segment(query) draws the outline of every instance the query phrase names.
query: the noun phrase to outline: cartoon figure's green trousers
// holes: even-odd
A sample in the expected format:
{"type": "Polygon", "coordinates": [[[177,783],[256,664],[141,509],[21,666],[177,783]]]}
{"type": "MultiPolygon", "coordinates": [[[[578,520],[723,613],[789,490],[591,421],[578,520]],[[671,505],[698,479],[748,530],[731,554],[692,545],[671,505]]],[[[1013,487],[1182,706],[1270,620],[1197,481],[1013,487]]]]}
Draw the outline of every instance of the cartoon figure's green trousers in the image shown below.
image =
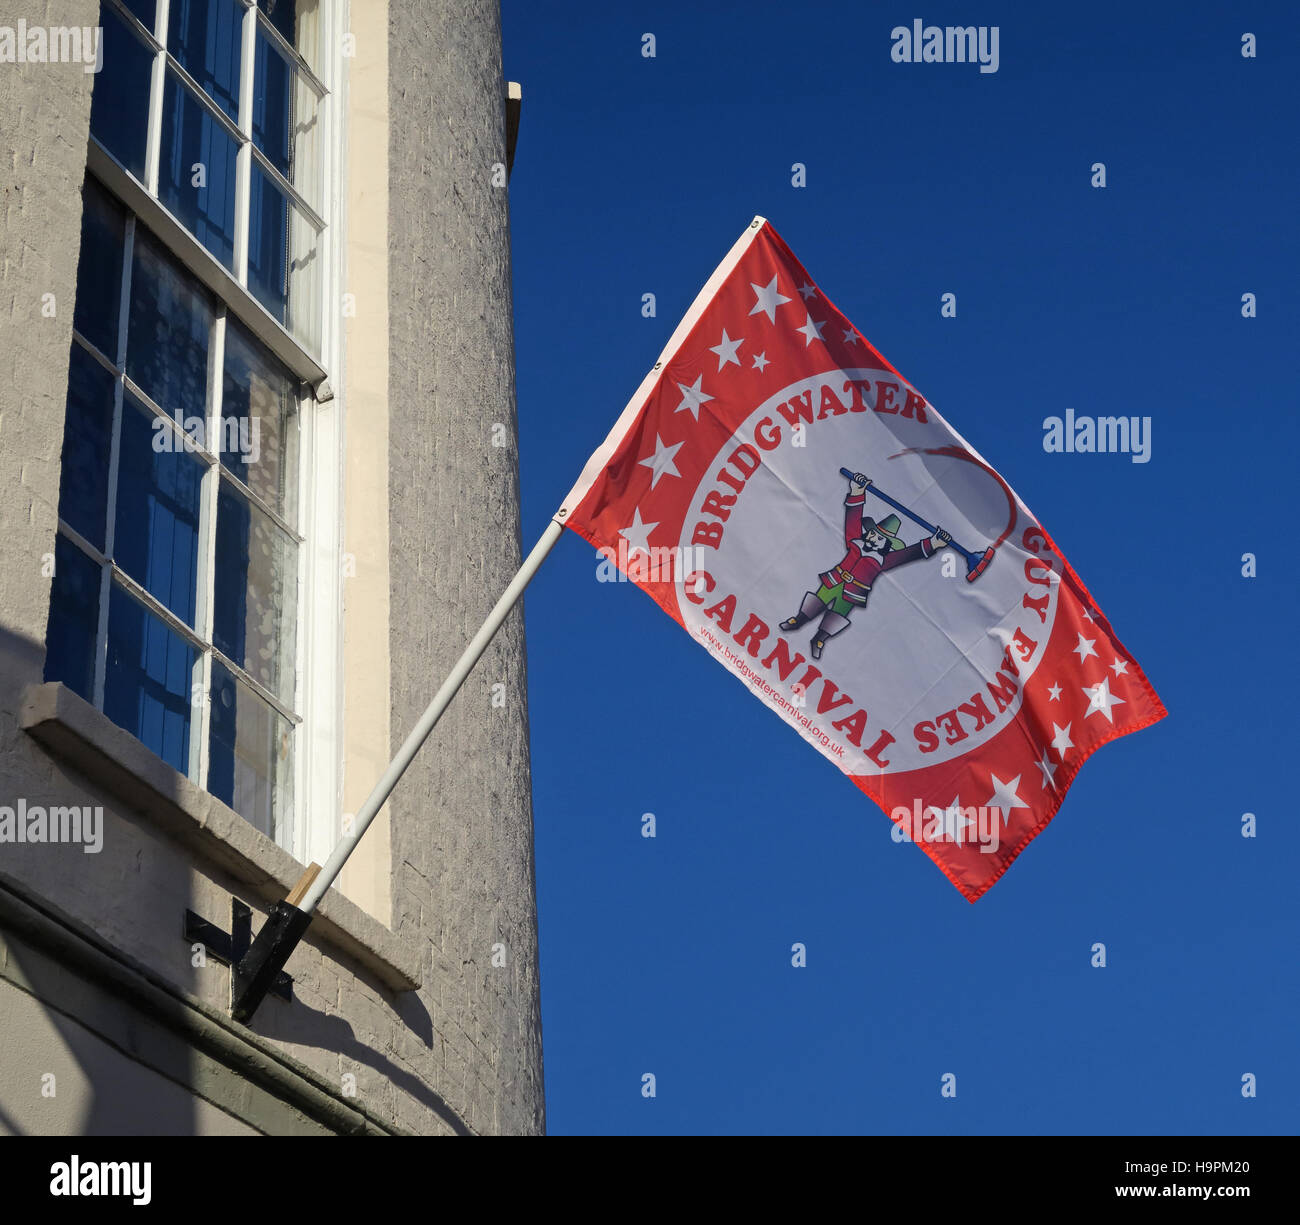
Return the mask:
{"type": "Polygon", "coordinates": [[[830,587],[823,583],[816,592],[805,592],[799,612],[779,625],[782,632],[788,632],[818,617],[821,621],[811,645],[811,651],[813,659],[819,659],[828,639],[842,632],[850,626],[849,615],[855,608],[862,606],[845,599],[843,582],[830,587]]]}
{"type": "Polygon", "coordinates": [[[842,582],[830,588],[823,583],[815,594],[817,599],[830,608],[834,612],[842,616],[848,616],[858,605],[853,604],[844,597],[842,582]]]}

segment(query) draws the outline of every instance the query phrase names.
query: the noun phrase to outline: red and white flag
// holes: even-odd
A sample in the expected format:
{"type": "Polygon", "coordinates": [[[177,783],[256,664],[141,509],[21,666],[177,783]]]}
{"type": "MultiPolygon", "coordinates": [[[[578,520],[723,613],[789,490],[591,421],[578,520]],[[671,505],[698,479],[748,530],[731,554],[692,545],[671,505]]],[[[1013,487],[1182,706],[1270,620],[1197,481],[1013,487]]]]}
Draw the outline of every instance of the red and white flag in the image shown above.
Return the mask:
{"type": "Polygon", "coordinates": [[[608,557],[766,704],[874,800],[973,903],[1054,816],[1085,758],[1109,740],[1147,726],[1167,713],[1151,685],[1046,531],[1006,482],[836,309],[764,218],[755,219],[708,281],[556,516],[608,557]]]}

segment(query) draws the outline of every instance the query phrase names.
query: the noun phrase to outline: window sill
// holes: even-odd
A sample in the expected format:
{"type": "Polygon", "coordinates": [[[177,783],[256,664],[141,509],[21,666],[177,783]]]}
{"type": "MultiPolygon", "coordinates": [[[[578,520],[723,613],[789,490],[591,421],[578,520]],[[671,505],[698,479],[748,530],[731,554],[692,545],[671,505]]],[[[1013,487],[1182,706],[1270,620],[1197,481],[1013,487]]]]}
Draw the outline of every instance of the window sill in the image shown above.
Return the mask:
{"type": "MultiPolygon", "coordinates": [[[[23,696],[19,725],[43,746],[204,859],[247,884],[255,894],[268,901],[283,899],[302,873],[302,864],[220,801],[191,782],[62,683],[52,682],[28,687],[23,696]]],[[[393,991],[407,991],[420,986],[420,962],[411,945],[332,888],[321,901],[311,928],[312,934],[366,969],[393,991]]]]}

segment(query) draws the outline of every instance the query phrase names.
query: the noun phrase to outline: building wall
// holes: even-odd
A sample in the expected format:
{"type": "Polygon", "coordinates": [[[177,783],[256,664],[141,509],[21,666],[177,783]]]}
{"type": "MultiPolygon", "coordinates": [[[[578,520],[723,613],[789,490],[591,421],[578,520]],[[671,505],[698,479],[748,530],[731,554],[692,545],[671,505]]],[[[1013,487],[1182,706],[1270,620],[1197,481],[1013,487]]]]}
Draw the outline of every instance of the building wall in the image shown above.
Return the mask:
{"type": "MultiPolygon", "coordinates": [[[[0,641],[0,714],[7,722],[15,713],[16,692],[23,682],[41,679],[51,579],[40,571],[39,558],[53,550],[81,220],[80,192],[84,171],[93,75],[77,64],[5,64],[0,67],[0,356],[0,641]],[[47,309],[52,294],[53,318],[41,312],[47,309]]],[[[98,18],[98,0],[0,0],[0,24],[15,28],[24,17],[29,24],[95,26],[98,18]]],[[[11,751],[12,735],[4,735],[4,746],[11,751]]]]}
{"type": "MultiPolygon", "coordinates": [[[[520,550],[508,197],[506,186],[494,186],[494,165],[506,162],[499,6],[495,0],[390,0],[390,367],[389,372],[392,728],[394,745],[401,742],[520,564],[520,550]]],[[[392,799],[396,921],[423,930],[440,980],[430,1008],[470,1114],[505,1132],[537,1131],[543,1124],[542,1063],[522,608],[515,609],[392,799]]]]}
{"type": "MultiPolygon", "coordinates": [[[[250,1028],[228,1019],[229,973],[180,936],[186,908],[228,930],[232,896],[254,907],[254,929],[302,866],[60,686],[41,685],[50,584],[41,562],[53,549],[92,76],[77,66],[3,65],[0,69],[0,642],[0,803],[103,805],[103,851],[89,856],[77,845],[0,845],[0,1020],[24,1036],[0,1045],[0,1131],[133,1132],[151,1114],[169,1132],[532,1133],[544,1126],[522,619],[512,617],[392,799],[390,889],[360,881],[361,907],[332,891],[290,964],[295,1001],[266,1000],[250,1028]],[[41,1097],[45,1074],[53,1074],[57,1097],[41,1097]],[[41,316],[44,293],[54,294],[54,316],[41,316]]],[[[402,738],[519,563],[507,196],[492,184],[491,163],[505,160],[499,21],[496,3],[388,3],[388,402],[369,388],[386,420],[389,553],[387,597],[392,743],[402,738]],[[508,445],[493,447],[493,425],[501,425],[508,445]]],[[[96,24],[96,3],[56,0],[24,10],[0,0],[0,23],[96,24]]],[[[342,771],[353,793],[373,771],[377,742],[363,742],[342,771]]],[[[363,56],[375,8],[355,0],[352,24],[363,56]]],[[[354,659],[344,685],[374,688],[354,659]]]]}

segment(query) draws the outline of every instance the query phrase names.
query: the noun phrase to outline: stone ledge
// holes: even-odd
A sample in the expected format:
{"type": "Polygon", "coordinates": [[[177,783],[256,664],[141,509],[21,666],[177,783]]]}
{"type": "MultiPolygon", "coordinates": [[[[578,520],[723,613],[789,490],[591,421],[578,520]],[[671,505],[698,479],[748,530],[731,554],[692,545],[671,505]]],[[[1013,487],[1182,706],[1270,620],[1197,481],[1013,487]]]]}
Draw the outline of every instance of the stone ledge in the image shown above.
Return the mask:
{"type": "MultiPolygon", "coordinates": [[[[251,891],[267,903],[284,898],[302,873],[303,865],[232,810],[153,754],[146,746],[60,682],[47,682],[24,690],[19,725],[47,749],[182,844],[197,851],[206,861],[247,884],[251,891]]],[[[318,906],[310,931],[315,938],[330,945],[395,991],[415,990],[421,983],[421,962],[414,947],[332,888],[318,906]]]]}

